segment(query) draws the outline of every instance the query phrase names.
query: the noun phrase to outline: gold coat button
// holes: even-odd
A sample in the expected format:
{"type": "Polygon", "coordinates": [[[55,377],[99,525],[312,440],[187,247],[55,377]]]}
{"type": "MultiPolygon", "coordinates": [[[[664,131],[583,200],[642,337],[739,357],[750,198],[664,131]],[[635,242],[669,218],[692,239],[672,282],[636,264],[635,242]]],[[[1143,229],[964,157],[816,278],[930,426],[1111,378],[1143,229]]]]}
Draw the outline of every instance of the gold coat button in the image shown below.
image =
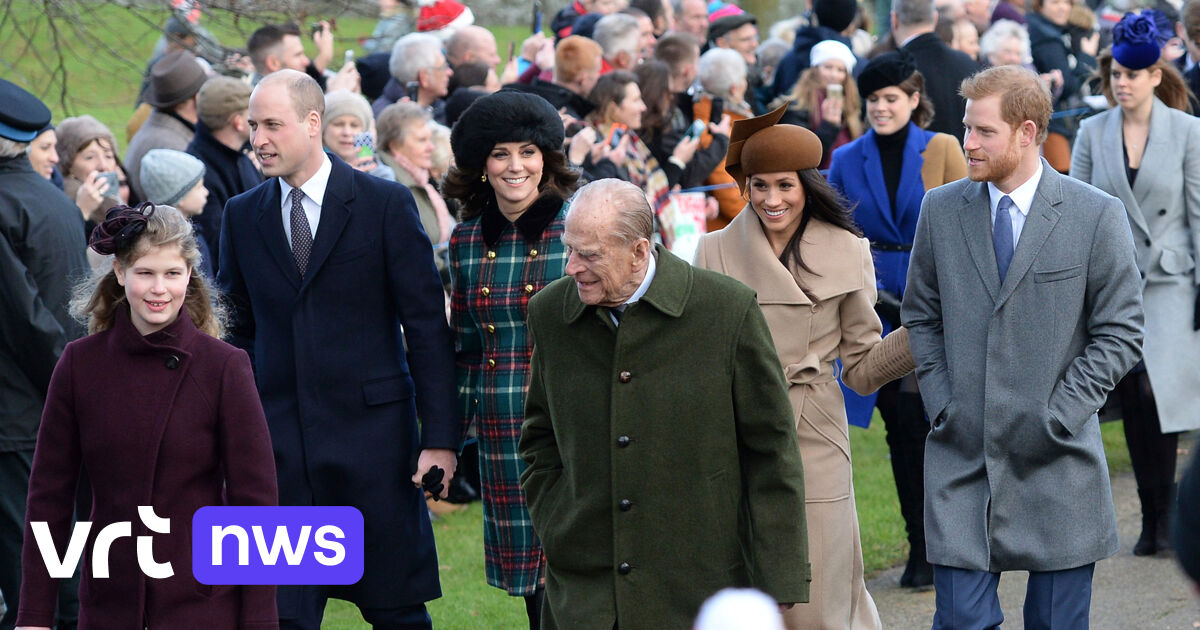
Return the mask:
{"type": "Polygon", "coordinates": [[[490,289],[487,287],[483,287],[481,290],[482,295],[486,297],[490,295],[490,289]]]}
{"type": "Polygon", "coordinates": [[[530,258],[531,257],[535,257],[539,254],[537,249],[531,249],[529,253],[530,258]]]}
{"type": "Polygon", "coordinates": [[[525,292],[528,293],[532,293],[534,290],[534,286],[531,284],[527,284],[525,287],[525,292]]]}
{"type": "Polygon", "coordinates": [[[493,359],[489,359],[488,362],[488,366],[491,367],[495,367],[496,365],[496,361],[493,359]]]}
{"type": "Polygon", "coordinates": [[[492,324],[488,324],[487,327],[487,331],[490,333],[495,333],[496,327],[492,324]]]}
{"type": "Polygon", "coordinates": [[[628,383],[631,381],[632,377],[631,373],[628,371],[622,371],[619,375],[619,381],[622,383],[628,383]]]}
{"type": "Polygon", "coordinates": [[[487,258],[492,259],[496,258],[496,252],[494,251],[489,251],[487,254],[487,258]]]}

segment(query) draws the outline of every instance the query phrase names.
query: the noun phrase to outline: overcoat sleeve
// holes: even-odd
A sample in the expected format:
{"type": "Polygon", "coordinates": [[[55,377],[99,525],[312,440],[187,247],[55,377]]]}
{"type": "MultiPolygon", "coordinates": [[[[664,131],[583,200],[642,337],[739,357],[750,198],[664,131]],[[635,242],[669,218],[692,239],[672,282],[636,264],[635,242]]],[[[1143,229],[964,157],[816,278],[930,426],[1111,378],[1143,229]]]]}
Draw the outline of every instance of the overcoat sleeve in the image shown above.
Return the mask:
{"type": "Polygon", "coordinates": [[[18,354],[16,363],[39,392],[46,392],[57,360],[67,341],[67,333],[43,300],[42,293],[34,283],[33,277],[8,238],[0,235],[0,297],[0,321],[4,322],[0,332],[5,346],[18,354]]]}
{"type": "Polygon", "coordinates": [[[808,602],[811,576],[808,555],[807,527],[804,512],[804,474],[786,383],[766,321],[756,301],[750,299],[734,342],[731,371],[741,470],[750,523],[748,558],[757,587],[782,603],[808,602]]]}
{"type": "MultiPolygon", "coordinates": [[[[222,372],[218,422],[219,444],[226,488],[226,500],[230,506],[274,506],[278,504],[277,480],[269,431],[256,388],[254,378],[247,355],[239,350],[228,359],[222,372]]],[[[276,587],[268,585],[241,587],[242,597],[239,625],[240,630],[277,628],[276,587]]]]}
{"type": "Polygon", "coordinates": [[[394,210],[384,213],[384,232],[382,241],[386,250],[386,266],[387,280],[394,306],[403,326],[410,372],[416,388],[416,405],[421,424],[421,447],[458,450],[460,442],[455,410],[454,346],[445,311],[444,289],[434,263],[431,243],[422,230],[412,196],[403,186],[389,186],[385,207],[394,210]]]}
{"type": "MultiPolygon", "coordinates": [[[[1091,130],[1086,121],[1078,132],[1071,150],[1071,159],[1069,175],[1074,178],[1089,184],[1093,183],[1092,174],[1093,164],[1091,144],[1091,130]]],[[[1097,118],[1092,124],[1097,124],[1101,118],[1097,118]]]]}
{"type": "Polygon", "coordinates": [[[529,338],[533,347],[525,408],[525,416],[518,445],[519,454],[529,466],[521,473],[520,480],[534,528],[543,541],[553,540],[555,521],[550,510],[554,503],[551,494],[563,476],[563,464],[549,410],[549,402],[543,379],[544,367],[541,362],[541,353],[536,343],[535,336],[538,328],[532,307],[528,316],[529,338]]]}
{"type": "Polygon", "coordinates": [[[235,237],[232,225],[238,221],[233,208],[233,202],[227,202],[221,227],[221,235],[219,242],[218,284],[227,301],[228,308],[229,324],[226,337],[228,342],[248,353],[252,364],[254,359],[255,322],[248,293],[235,249],[235,237]]]}
{"type": "Polygon", "coordinates": [[[942,179],[937,185],[941,185],[961,179],[967,176],[966,160],[961,146],[958,141],[954,137],[947,134],[939,134],[945,136],[944,169],[944,174],[942,179]]]}
{"type": "Polygon", "coordinates": [[[951,386],[946,358],[939,281],[934,240],[931,235],[931,195],[927,194],[924,198],[918,220],[907,277],[901,312],[902,325],[909,330],[909,342],[927,415],[932,420],[936,420],[951,402],[951,386]]]}
{"type": "Polygon", "coordinates": [[[453,230],[448,251],[451,281],[451,325],[455,346],[455,364],[458,399],[457,417],[461,439],[465,439],[475,418],[475,400],[479,397],[477,381],[482,353],[481,334],[469,312],[466,281],[461,258],[463,252],[461,224],[453,230]]]}
{"type": "Polygon", "coordinates": [[[1051,393],[1048,406],[1056,419],[1072,434],[1076,434],[1105,401],[1108,393],[1139,359],[1144,335],[1141,280],[1136,263],[1131,229],[1120,201],[1110,197],[1100,211],[1088,258],[1085,297],[1087,344],[1071,363],[1051,393]]]}
{"type": "Polygon", "coordinates": [[[869,244],[864,239],[857,239],[861,252],[861,272],[863,276],[863,288],[847,293],[841,303],[839,318],[842,327],[839,354],[843,364],[842,381],[860,395],[868,395],[883,385],[907,374],[913,370],[913,361],[907,342],[907,330],[900,328],[888,335],[887,339],[881,342],[882,325],[874,308],[877,297],[876,282],[869,244]]]}
{"type": "Polygon", "coordinates": [[[71,535],[76,493],[81,463],[81,445],[74,403],[72,350],[69,346],[63,353],[51,380],[39,430],[29,487],[23,546],[22,575],[17,626],[53,626],[59,581],[51,577],[42,560],[31,525],[35,521],[45,521],[55,547],[54,554],[63,554],[71,535]]]}
{"type": "MultiPolygon", "coordinates": [[[[1192,238],[1192,255],[1194,259],[1200,260],[1200,196],[1200,120],[1190,116],[1184,115],[1176,117],[1187,121],[1189,133],[1187,134],[1186,147],[1184,153],[1184,200],[1188,223],[1192,238]]],[[[1200,264],[1194,270],[1194,284],[1200,287],[1200,264]]]]}

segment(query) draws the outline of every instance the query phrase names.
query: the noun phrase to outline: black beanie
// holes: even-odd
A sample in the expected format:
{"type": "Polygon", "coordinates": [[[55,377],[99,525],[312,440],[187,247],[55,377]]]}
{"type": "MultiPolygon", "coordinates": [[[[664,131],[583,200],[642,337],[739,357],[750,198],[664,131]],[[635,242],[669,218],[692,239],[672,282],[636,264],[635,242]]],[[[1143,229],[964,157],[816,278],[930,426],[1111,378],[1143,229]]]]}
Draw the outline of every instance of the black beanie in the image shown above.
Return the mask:
{"type": "Polygon", "coordinates": [[[814,0],[812,6],[819,25],[840,32],[844,31],[853,21],[859,9],[855,0],[814,0]]]}
{"type": "Polygon", "coordinates": [[[880,55],[870,60],[863,69],[856,81],[860,96],[865,100],[872,93],[882,88],[898,85],[909,78],[917,69],[915,61],[910,52],[902,49],[880,55]]]}
{"type": "Polygon", "coordinates": [[[495,93],[479,97],[459,117],[451,131],[451,146],[457,167],[477,171],[485,170],[486,158],[496,144],[507,142],[532,142],[544,153],[562,151],[564,139],[564,125],[558,113],[548,101],[537,95],[510,90],[502,90],[495,93]]]}

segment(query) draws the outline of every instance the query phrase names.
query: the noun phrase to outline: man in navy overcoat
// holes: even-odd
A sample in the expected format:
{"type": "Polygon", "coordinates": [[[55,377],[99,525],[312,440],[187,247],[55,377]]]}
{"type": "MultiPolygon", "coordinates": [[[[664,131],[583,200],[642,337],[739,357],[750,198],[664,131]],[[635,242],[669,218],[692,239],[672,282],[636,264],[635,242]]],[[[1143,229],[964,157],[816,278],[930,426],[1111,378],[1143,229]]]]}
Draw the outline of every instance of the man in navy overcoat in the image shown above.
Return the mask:
{"type": "Polygon", "coordinates": [[[351,505],[362,511],[365,523],[365,573],[357,584],[341,587],[300,586],[279,588],[281,628],[318,630],[328,596],[354,601],[374,628],[430,628],[424,602],[440,596],[435,545],[422,491],[414,485],[434,464],[446,471],[446,487],[454,472],[458,435],[451,413],[455,401],[453,345],[446,318],[441,283],[411,195],[406,187],[361,173],[322,149],[323,94],[315,82],[303,73],[282,70],[260,81],[250,100],[251,142],[269,180],[227,202],[222,226],[219,283],[232,304],[231,341],[251,353],[276,457],[281,505],[351,505]]]}

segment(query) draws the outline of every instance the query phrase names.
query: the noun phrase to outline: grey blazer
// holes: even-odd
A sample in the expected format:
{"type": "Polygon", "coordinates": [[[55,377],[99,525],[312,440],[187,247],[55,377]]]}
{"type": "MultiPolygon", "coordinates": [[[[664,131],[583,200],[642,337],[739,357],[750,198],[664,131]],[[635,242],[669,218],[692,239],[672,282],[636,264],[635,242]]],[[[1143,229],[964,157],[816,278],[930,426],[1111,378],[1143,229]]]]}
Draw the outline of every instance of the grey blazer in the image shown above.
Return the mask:
{"type": "Polygon", "coordinates": [[[1151,115],[1149,136],[1135,185],[1130,189],[1124,166],[1122,135],[1123,113],[1118,107],[1083,121],[1072,152],[1071,175],[1119,198],[1123,203],[1133,232],[1139,268],[1144,278],[1144,305],[1146,316],[1144,355],[1163,431],[1174,432],[1200,428],[1200,361],[1200,333],[1192,329],[1200,270],[1196,265],[1197,245],[1200,241],[1200,119],[1171,108],[1156,98],[1151,115]]]}
{"type": "Polygon", "coordinates": [[[963,179],[929,191],[922,204],[902,308],[927,413],[933,420],[926,447],[925,508],[928,560],[933,563],[974,570],[1061,570],[1085,565],[1117,552],[1118,542],[1112,498],[1096,412],[1115,383],[1139,359],[1143,332],[1141,293],[1130,230],[1118,199],[1057,173],[1043,160],[1042,176],[1004,284],[1000,284],[992,241],[987,185],[963,179]]]}

